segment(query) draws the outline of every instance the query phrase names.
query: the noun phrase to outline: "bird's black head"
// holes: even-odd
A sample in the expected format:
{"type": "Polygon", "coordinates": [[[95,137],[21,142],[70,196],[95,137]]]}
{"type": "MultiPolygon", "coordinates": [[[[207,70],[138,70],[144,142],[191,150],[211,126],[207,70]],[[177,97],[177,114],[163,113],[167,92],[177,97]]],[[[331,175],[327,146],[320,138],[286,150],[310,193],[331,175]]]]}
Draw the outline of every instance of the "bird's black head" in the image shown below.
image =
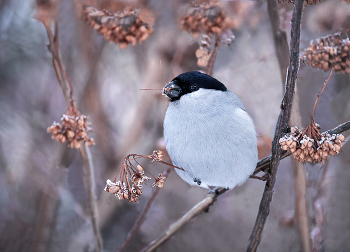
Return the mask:
{"type": "Polygon", "coordinates": [[[179,75],[175,78],[168,84],[163,88],[163,93],[169,97],[171,101],[175,101],[181,98],[183,95],[197,91],[201,88],[206,89],[210,89],[224,91],[228,91],[224,84],[214,78],[210,76],[197,71],[190,71],[192,72],[187,72],[179,75]]]}

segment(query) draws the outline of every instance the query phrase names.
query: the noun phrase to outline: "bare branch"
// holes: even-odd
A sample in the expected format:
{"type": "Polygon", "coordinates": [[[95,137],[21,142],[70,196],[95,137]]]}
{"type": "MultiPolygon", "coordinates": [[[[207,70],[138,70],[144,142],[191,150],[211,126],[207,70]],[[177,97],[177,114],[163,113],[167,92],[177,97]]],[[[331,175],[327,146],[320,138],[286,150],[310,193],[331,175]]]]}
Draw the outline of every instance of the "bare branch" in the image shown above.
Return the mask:
{"type": "MultiPolygon", "coordinates": [[[[97,208],[95,190],[94,174],[94,170],[89,149],[87,147],[85,142],[79,150],[82,160],[84,164],[84,180],[87,193],[88,201],[89,213],[94,234],[96,245],[96,251],[102,251],[102,241],[99,229],[97,223],[97,208]]],[[[53,21],[55,22],[55,35],[52,34],[52,31],[48,22],[43,22],[46,29],[49,40],[49,50],[52,55],[53,66],[55,70],[56,74],[64,95],[67,105],[70,110],[74,108],[74,102],[72,97],[73,93],[72,86],[65,72],[60,60],[58,48],[57,25],[57,21],[53,21]]]]}
{"type": "Polygon", "coordinates": [[[186,213],[179,219],[168,227],[168,229],[164,232],[155,240],[145,247],[142,251],[144,252],[148,252],[153,251],[173,235],[185,224],[194,217],[203,212],[203,211],[207,211],[209,207],[213,204],[217,197],[221,195],[227,191],[227,189],[221,188],[215,188],[214,190],[209,192],[209,193],[205,198],[186,213]]]}
{"type": "MultiPolygon", "coordinates": [[[[290,117],[294,92],[296,79],[298,74],[299,66],[299,55],[300,33],[301,19],[304,0],[297,0],[295,2],[293,14],[291,22],[292,23],[291,32],[290,55],[290,63],[288,68],[284,95],[281,106],[281,111],[277,123],[272,148],[272,156],[270,162],[270,169],[267,171],[269,175],[265,187],[256,221],[251,235],[249,241],[247,251],[256,251],[261,239],[263,229],[270,210],[270,204],[272,200],[273,190],[276,180],[277,171],[282,153],[282,151],[279,145],[279,140],[288,127],[288,122],[290,117]]],[[[268,0],[272,2],[276,0],[268,0]]]]}

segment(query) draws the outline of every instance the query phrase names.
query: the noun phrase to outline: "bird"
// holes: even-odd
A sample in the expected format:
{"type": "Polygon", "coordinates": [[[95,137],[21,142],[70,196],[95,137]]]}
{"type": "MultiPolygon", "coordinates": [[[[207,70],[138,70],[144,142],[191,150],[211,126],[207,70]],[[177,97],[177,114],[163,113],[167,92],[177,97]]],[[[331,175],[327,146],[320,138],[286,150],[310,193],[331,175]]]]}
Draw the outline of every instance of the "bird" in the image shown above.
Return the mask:
{"type": "Polygon", "coordinates": [[[197,186],[211,190],[211,187],[220,187],[231,189],[244,183],[254,171],[258,160],[257,143],[257,136],[254,124],[240,99],[222,83],[213,77],[198,71],[191,71],[180,74],[176,77],[163,88],[163,94],[170,98],[164,121],[164,140],[166,149],[174,165],[183,169],[175,169],[179,176],[190,185],[197,186]]]}

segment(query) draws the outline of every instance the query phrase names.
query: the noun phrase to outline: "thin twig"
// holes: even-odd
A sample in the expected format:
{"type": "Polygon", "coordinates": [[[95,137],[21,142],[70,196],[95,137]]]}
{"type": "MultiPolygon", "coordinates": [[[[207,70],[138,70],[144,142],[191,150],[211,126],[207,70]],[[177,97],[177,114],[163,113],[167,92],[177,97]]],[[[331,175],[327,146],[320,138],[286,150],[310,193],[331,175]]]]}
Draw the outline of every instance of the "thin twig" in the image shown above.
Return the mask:
{"type": "MultiPolygon", "coordinates": [[[[291,24],[292,24],[291,31],[290,56],[290,63],[288,68],[284,95],[281,106],[281,111],[277,123],[272,148],[272,156],[270,162],[270,169],[267,171],[269,176],[266,183],[255,224],[250,237],[247,252],[256,251],[260,243],[263,229],[270,211],[270,204],[272,200],[274,186],[276,181],[276,176],[282,152],[282,151],[279,145],[279,140],[288,127],[288,122],[290,117],[294,92],[296,79],[298,74],[299,66],[299,55],[300,33],[301,19],[304,0],[295,0],[294,9],[291,24]]],[[[276,0],[268,0],[272,2],[276,0]]]]}
{"type": "Polygon", "coordinates": [[[316,100],[314,105],[312,114],[311,119],[312,120],[314,119],[315,111],[318,101],[328,82],[332,73],[333,69],[332,68],[321,90],[317,96],[316,100]]]}
{"type": "MultiPolygon", "coordinates": [[[[98,228],[97,219],[98,214],[97,209],[94,178],[94,170],[91,158],[90,152],[85,143],[79,149],[82,160],[84,164],[84,179],[85,185],[87,192],[89,212],[90,217],[95,239],[96,245],[96,251],[102,251],[102,241],[100,232],[98,228]]],[[[53,36],[51,28],[49,23],[43,22],[46,29],[49,40],[49,44],[48,48],[52,55],[53,65],[59,82],[66,100],[67,105],[70,111],[74,108],[74,101],[72,97],[73,91],[72,86],[65,72],[60,60],[58,48],[57,27],[57,21],[53,21],[55,22],[55,36],[53,36]]]]}
{"type": "Polygon", "coordinates": [[[207,65],[206,74],[212,76],[213,69],[216,58],[220,47],[220,38],[219,36],[215,36],[215,43],[213,51],[210,57],[207,65]]]}
{"type": "MultiPolygon", "coordinates": [[[[139,216],[131,230],[129,232],[125,240],[121,246],[117,251],[117,252],[121,252],[125,250],[127,246],[135,235],[138,230],[143,223],[147,214],[156,198],[159,192],[160,188],[158,187],[156,187],[153,192],[147,203],[145,207],[139,216]]],[[[168,168],[163,174],[163,176],[167,177],[169,173],[170,173],[172,169],[170,168],[168,168]]]]}
{"type": "Polygon", "coordinates": [[[206,212],[210,206],[211,205],[212,205],[217,198],[218,197],[227,191],[227,189],[221,188],[215,188],[214,190],[209,192],[209,193],[205,198],[186,213],[179,219],[168,227],[168,229],[161,234],[158,238],[145,247],[142,251],[144,252],[148,252],[153,251],[173,235],[185,224],[194,217],[203,212],[206,212]]]}

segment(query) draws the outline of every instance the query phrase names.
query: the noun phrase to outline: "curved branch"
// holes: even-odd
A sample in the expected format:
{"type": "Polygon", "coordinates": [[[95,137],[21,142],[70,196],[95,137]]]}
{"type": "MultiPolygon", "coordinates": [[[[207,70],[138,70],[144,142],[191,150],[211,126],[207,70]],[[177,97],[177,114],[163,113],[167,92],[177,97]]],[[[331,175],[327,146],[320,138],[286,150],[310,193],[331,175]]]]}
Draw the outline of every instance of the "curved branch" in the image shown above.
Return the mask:
{"type": "Polygon", "coordinates": [[[141,250],[144,252],[148,252],[153,251],[157,248],[167,240],[180,229],[183,225],[196,216],[201,213],[207,211],[209,207],[213,204],[217,197],[218,197],[227,191],[227,190],[228,189],[216,187],[213,191],[210,191],[208,195],[200,202],[196,205],[179,219],[168,227],[168,229],[161,234],[157,239],[153,241],[143,249],[141,250]]]}

